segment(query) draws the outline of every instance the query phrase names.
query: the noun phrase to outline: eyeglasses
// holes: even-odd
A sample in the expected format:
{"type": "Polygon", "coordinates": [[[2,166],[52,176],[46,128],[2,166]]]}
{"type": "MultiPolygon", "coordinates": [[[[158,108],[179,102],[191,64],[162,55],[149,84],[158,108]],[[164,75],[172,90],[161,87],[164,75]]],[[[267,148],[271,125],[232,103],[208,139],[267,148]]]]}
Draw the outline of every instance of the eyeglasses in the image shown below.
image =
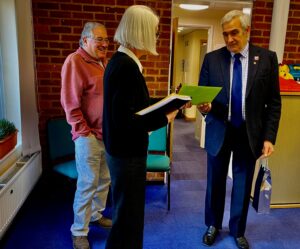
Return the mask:
{"type": "Polygon", "coordinates": [[[106,42],[104,43],[109,43],[109,39],[107,38],[99,37],[93,38],[95,37],[87,37],[93,40],[97,43],[101,43],[106,42]]]}

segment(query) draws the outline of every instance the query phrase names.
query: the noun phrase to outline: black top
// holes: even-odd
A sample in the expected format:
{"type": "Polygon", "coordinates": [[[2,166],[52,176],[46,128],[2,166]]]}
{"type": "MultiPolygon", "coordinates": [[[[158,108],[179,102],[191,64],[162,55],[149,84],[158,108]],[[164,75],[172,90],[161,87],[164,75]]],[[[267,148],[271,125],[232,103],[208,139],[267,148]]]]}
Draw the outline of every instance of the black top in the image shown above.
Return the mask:
{"type": "Polygon", "coordinates": [[[134,113],[150,105],[150,99],[145,80],[139,69],[135,61],[126,54],[121,52],[116,52],[112,57],[106,68],[104,76],[104,99],[103,122],[103,139],[106,150],[111,156],[122,157],[146,156],[148,144],[148,132],[159,128],[167,124],[167,118],[165,114],[157,113],[153,113],[153,115],[139,116],[134,113]]]}

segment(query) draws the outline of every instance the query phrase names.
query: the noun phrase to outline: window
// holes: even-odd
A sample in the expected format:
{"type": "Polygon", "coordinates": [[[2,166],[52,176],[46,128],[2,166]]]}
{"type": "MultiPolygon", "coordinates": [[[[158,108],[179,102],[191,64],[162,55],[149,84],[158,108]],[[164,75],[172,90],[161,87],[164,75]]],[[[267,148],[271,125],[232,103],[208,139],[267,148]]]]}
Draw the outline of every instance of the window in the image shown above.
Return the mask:
{"type": "MultiPolygon", "coordinates": [[[[18,143],[16,149],[21,150],[23,155],[30,155],[41,150],[39,141],[38,116],[36,107],[35,84],[34,78],[35,74],[34,69],[34,49],[32,45],[33,34],[31,5],[31,1],[0,0],[0,44],[2,61],[0,75],[0,90],[1,106],[2,110],[0,115],[4,115],[5,118],[14,123],[18,130],[18,143]]],[[[0,166],[1,169],[1,161],[0,166]]]]}
{"type": "Polygon", "coordinates": [[[4,106],[5,97],[4,90],[3,72],[2,58],[1,49],[1,44],[0,47],[0,119],[4,118],[5,117],[4,106]]]}

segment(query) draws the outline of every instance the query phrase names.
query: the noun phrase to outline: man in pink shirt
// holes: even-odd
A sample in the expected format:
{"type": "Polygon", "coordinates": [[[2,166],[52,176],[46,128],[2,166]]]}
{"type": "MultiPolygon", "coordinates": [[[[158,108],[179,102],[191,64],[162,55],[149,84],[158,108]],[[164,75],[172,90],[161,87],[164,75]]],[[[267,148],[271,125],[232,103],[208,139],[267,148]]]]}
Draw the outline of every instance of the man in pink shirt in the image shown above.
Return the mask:
{"type": "Polygon", "coordinates": [[[89,249],[89,243],[87,238],[90,222],[96,223],[106,228],[110,228],[112,224],[111,220],[103,216],[102,212],[105,208],[110,182],[110,177],[108,168],[105,159],[105,151],[102,139],[103,86],[103,76],[105,67],[107,63],[106,55],[109,42],[106,29],[103,25],[95,22],[87,22],[83,29],[80,40],[80,47],[66,58],[61,73],[62,82],[61,95],[61,103],[65,111],[67,120],[73,129],[71,131],[75,146],[76,167],[78,172],[77,187],[75,195],[73,207],[74,213],[74,222],[71,227],[73,246],[74,249],[89,249]]]}

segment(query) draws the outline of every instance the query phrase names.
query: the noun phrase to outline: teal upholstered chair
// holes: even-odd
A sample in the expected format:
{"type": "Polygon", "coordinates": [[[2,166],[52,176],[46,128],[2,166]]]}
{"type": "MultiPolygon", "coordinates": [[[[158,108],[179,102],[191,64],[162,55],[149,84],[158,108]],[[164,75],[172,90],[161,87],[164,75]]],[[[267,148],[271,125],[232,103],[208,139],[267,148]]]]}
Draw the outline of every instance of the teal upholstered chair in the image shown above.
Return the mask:
{"type": "Polygon", "coordinates": [[[47,126],[48,143],[49,153],[48,153],[51,165],[53,166],[53,170],[72,179],[77,179],[78,173],[77,175],[76,164],[74,159],[75,151],[75,147],[70,131],[71,131],[71,127],[67,122],[65,118],[53,118],[48,121],[47,126]]]}
{"type": "Polygon", "coordinates": [[[147,158],[147,172],[165,172],[167,175],[167,189],[168,201],[167,205],[169,211],[170,209],[170,158],[167,154],[167,127],[169,126],[165,126],[161,128],[152,132],[149,137],[148,155],[147,158]]]}

